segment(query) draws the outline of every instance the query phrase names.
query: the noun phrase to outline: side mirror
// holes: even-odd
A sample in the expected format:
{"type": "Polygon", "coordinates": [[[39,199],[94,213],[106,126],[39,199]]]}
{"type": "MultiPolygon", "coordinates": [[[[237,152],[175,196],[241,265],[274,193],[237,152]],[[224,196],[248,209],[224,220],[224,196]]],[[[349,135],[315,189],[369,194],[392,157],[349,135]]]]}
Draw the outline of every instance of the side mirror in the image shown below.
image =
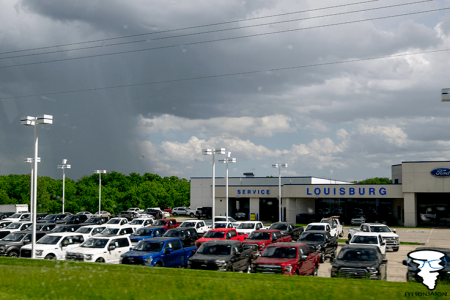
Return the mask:
{"type": "Polygon", "coordinates": [[[116,246],[114,245],[109,245],[108,248],[109,251],[115,250],[116,248],[116,246]]]}
{"type": "Polygon", "coordinates": [[[242,256],[241,255],[241,253],[239,252],[237,252],[235,253],[236,257],[242,256]]]}
{"type": "Polygon", "coordinates": [[[346,240],[345,243],[348,244],[349,244],[349,240],[346,240]]]}
{"type": "Polygon", "coordinates": [[[301,257],[301,261],[306,261],[308,257],[307,255],[302,255],[301,257]]]}
{"type": "Polygon", "coordinates": [[[25,240],[24,238],[24,243],[27,244],[31,242],[31,240],[27,238],[25,240]]]}
{"type": "Polygon", "coordinates": [[[396,233],[396,229],[393,229],[393,232],[396,233]]]}
{"type": "Polygon", "coordinates": [[[407,266],[407,260],[403,260],[402,263],[403,265],[407,266]]]}
{"type": "Polygon", "coordinates": [[[389,261],[386,259],[384,259],[383,258],[382,263],[387,263],[389,261]]]}
{"type": "Polygon", "coordinates": [[[385,244],[387,243],[383,241],[381,244],[381,246],[387,245],[385,244]]]}
{"type": "Polygon", "coordinates": [[[164,250],[165,255],[166,254],[169,254],[173,252],[173,249],[172,248],[168,248],[164,250]]]}
{"type": "Polygon", "coordinates": [[[129,250],[132,251],[133,251],[133,247],[130,247],[129,250]]]}

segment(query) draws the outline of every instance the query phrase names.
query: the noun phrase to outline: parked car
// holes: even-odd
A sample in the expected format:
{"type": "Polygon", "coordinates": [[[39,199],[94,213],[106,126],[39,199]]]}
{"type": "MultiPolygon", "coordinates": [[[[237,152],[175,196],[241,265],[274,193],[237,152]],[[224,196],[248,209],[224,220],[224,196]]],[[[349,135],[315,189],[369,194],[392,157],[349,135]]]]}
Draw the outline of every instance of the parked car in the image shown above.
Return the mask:
{"type": "Polygon", "coordinates": [[[164,227],[166,230],[166,231],[170,229],[176,228],[180,226],[180,222],[179,224],[176,219],[161,219],[155,221],[152,226],[164,227]]]}
{"type": "MultiPolygon", "coordinates": [[[[31,243],[32,234],[26,231],[22,231],[18,232],[13,232],[3,238],[0,242],[0,256],[16,257],[20,257],[20,249],[25,245],[31,243]]],[[[44,232],[36,232],[36,241],[47,234],[44,232]]]]}
{"type": "Polygon", "coordinates": [[[105,223],[106,227],[108,227],[113,226],[111,227],[127,225],[128,224],[128,220],[126,218],[122,218],[118,217],[117,218],[113,218],[109,220],[109,221],[105,223]]]}
{"type": "Polygon", "coordinates": [[[185,207],[177,207],[173,208],[173,209],[171,213],[173,216],[182,215],[188,215],[188,212],[189,208],[185,207]]]}
{"type": "Polygon", "coordinates": [[[238,234],[242,235],[243,234],[247,234],[247,235],[256,230],[265,229],[267,229],[261,221],[243,221],[245,222],[241,222],[236,229],[238,233],[238,234]]]}
{"type": "Polygon", "coordinates": [[[259,229],[261,230],[256,230],[251,233],[242,243],[243,243],[244,248],[251,248],[253,252],[253,257],[259,256],[262,251],[270,244],[284,242],[292,242],[291,236],[283,236],[280,230],[266,229],[259,229]]]}
{"type": "Polygon", "coordinates": [[[342,237],[343,237],[344,233],[343,227],[341,223],[339,217],[330,217],[328,218],[324,218],[319,222],[322,223],[326,223],[330,224],[332,231],[335,230],[336,230],[337,234],[337,236],[342,237]]]}
{"type": "Polygon", "coordinates": [[[2,221],[4,220],[0,221],[0,230],[6,227],[12,223],[14,222],[12,221],[2,221]]]}
{"type": "Polygon", "coordinates": [[[130,226],[114,226],[116,227],[111,226],[107,226],[99,235],[110,236],[122,235],[129,236],[135,232],[134,228],[130,226]]]}
{"type": "Polygon", "coordinates": [[[139,214],[135,211],[122,211],[117,214],[118,219],[119,218],[125,218],[129,221],[133,220],[134,219],[139,217],[139,214]]]}
{"type": "Polygon", "coordinates": [[[199,236],[196,231],[195,228],[182,228],[178,227],[178,228],[171,229],[166,232],[163,237],[165,237],[178,238],[182,243],[183,247],[188,247],[195,246],[195,243],[199,236]]]}
{"type": "Polygon", "coordinates": [[[37,223],[55,223],[60,220],[64,219],[65,217],[69,215],[70,214],[64,213],[66,214],[52,214],[48,215],[43,218],[39,220],[37,220],[37,223]]]}
{"type": "Polygon", "coordinates": [[[28,218],[30,217],[30,213],[17,213],[3,219],[5,221],[9,221],[18,222],[23,221],[28,218]]]}
{"type": "Polygon", "coordinates": [[[137,207],[134,208],[130,208],[126,211],[133,212],[137,212],[135,213],[139,212],[144,211],[137,207]]]}
{"type": "Polygon", "coordinates": [[[118,264],[120,259],[120,255],[127,252],[132,244],[127,236],[104,236],[98,235],[88,239],[78,247],[72,249],[66,253],[66,260],[86,261],[88,262],[107,263],[118,264]]]}
{"type": "Polygon", "coordinates": [[[289,275],[308,275],[317,276],[318,274],[320,255],[316,252],[310,253],[307,245],[302,243],[278,243],[267,246],[266,248],[260,256],[252,263],[251,272],[260,273],[265,273],[289,275]]]}
{"type": "MultiPolygon", "coordinates": [[[[441,252],[445,254],[444,259],[446,260],[445,267],[441,268],[442,264],[438,269],[433,272],[437,272],[437,280],[441,280],[448,283],[450,282],[450,248],[426,247],[420,247],[415,249],[415,251],[425,250],[432,251],[437,251],[441,252]]],[[[421,271],[420,266],[415,262],[409,259],[407,260],[403,260],[403,265],[407,266],[408,268],[406,275],[407,281],[414,282],[423,283],[423,278],[417,274],[421,271]]]]}
{"type": "Polygon", "coordinates": [[[237,222],[234,218],[230,217],[227,218],[226,216],[215,216],[214,218],[214,222],[237,222]]]}
{"type": "Polygon", "coordinates": [[[212,240],[237,240],[241,242],[249,236],[247,235],[238,235],[236,229],[232,228],[226,228],[222,229],[212,229],[205,233],[201,238],[196,241],[196,245],[198,249],[202,243],[212,240]]]}
{"type": "Polygon", "coordinates": [[[386,255],[386,243],[383,239],[380,234],[368,232],[358,232],[353,235],[353,236],[351,240],[347,240],[346,243],[350,245],[370,245],[377,246],[380,250],[380,252],[384,255],[386,255]]]}
{"type": "Polygon", "coordinates": [[[57,224],[79,224],[84,222],[88,219],[87,215],[69,215],[64,218],[56,221],[57,224]]]}
{"type": "Polygon", "coordinates": [[[297,226],[294,224],[290,222],[275,222],[268,228],[271,229],[281,230],[283,236],[287,236],[287,235],[291,236],[292,240],[298,240],[299,237],[304,230],[303,226],[297,226]]]}
{"type": "Polygon", "coordinates": [[[2,220],[11,216],[15,214],[15,212],[1,212],[0,215],[0,220],[2,220]]]}
{"type": "Polygon", "coordinates": [[[196,247],[184,247],[178,238],[166,237],[160,237],[158,238],[154,238],[141,241],[136,245],[134,246],[132,250],[125,253],[120,257],[120,264],[136,264],[154,267],[186,267],[189,257],[196,251],[196,247]]]}
{"type": "Polygon", "coordinates": [[[331,236],[330,232],[324,231],[310,230],[312,231],[306,231],[302,233],[298,241],[307,245],[311,252],[318,252],[320,256],[320,263],[325,262],[326,258],[329,258],[331,263],[336,258],[337,254],[338,242],[337,237],[331,236]]]}
{"type": "Polygon", "coordinates": [[[110,218],[111,216],[111,214],[107,211],[97,211],[94,215],[94,217],[105,217],[110,218]]]}
{"type": "Polygon", "coordinates": [[[248,219],[247,214],[243,212],[236,212],[235,215],[235,219],[238,220],[244,220],[248,219]]]}
{"type": "Polygon", "coordinates": [[[151,218],[137,218],[135,219],[134,219],[130,222],[127,224],[133,227],[135,228],[136,231],[138,228],[149,226],[151,226],[154,222],[155,221],[151,218]]]}
{"type": "Polygon", "coordinates": [[[51,230],[52,233],[65,232],[74,232],[80,228],[81,226],[81,224],[74,224],[64,225],[60,225],[56,224],[58,225],[51,230]]]}
{"type": "Polygon", "coordinates": [[[305,229],[305,232],[308,231],[312,230],[317,231],[325,231],[329,232],[331,236],[337,237],[338,235],[337,230],[336,228],[332,228],[330,224],[326,223],[309,223],[305,229]]]}
{"type": "MultiPolygon", "coordinates": [[[[36,224],[36,231],[39,232],[47,232],[47,233],[52,231],[56,226],[56,224],[54,223],[40,223],[36,224]]],[[[29,227],[25,229],[25,231],[30,232],[32,232],[32,226],[29,226],[29,227]]]]}
{"type": "MultiPolygon", "coordinates": [[[[234,228],[234,223],[228,222],[214,222],[214,225],[212,229],[223,228],[234,228]]],[[[211,226],[213,225],[212,223],[211,226]]]]}
{"type": "MultiPolygon", "coordinates": [[[[79,246],[84,240],[84,238],[81,234],[77,234],[73,232],[65,232],[63,233],[51,233],[46,235],[36,242],[35,247],[35,257],[38,259],[49,259],[64,260],[66,255],[66,251],[79,246]]],[[[32,256],[31,255],[32,246],[29,244],[22,247],[20,257],[24,257],[28,258],[32,256]]]]}
{"type": "Polygon", "coordinates": [[[167,230],[163,227],[153,226],[149,227],[145,227],[137,229],[134,233],[129,236],[130,240],[133,245],[137,244],[139,241],[150,238],[157,237],[162,237],[166,231],[167,230]]]}
{"type": "Polygon", "coordinates": [[[162,210],[171,214],[172,213],[172,209],[173,208],[167,207],[162,210]]]}
{"type": "Polygon", "coordinates": [[[211,219],[212,217],[212,207],[198,207],[196,211],[196,217],[199,219],[211,219]]]}
{"type": "Polygon", "coordinates": [[[179,227],[180,228],[191,228],[189,227],[195,228],[195,229],[199,235],[203,235],[205,232],[209,230],[209,229],[206,224],[205,221],[201,220],[189,220],[182,222],[179,227]]]}
{"type": "Polygon", "coordinates": [[[90,218],[81,224],[84,226],[95,225],[101,225],[107,223],[109,219],[108,217],[94,217],[90,218]]]}
{"type": "Polygon", "coordinates": [[[162,211],[159,209],[147,208],[146,213],[153,216],[156,219],[160,219],[164,218],[164,216],[163,211],[162,211]]]}
{"type": "MultiPolygon", "coordinates": [[[[50,214],[46,213],[37,213],[36,216],[36,220],[40,220],[44,218],[48,215],[50,214]]],[[[31,219],[31,215],[30,213],[29,217],[28,217],[25,219],[22,220],[26,221],[32,221],[31,219]]]]}
{"type": "Polygon", "coordinates": [[[101,234],[106,227],[105,225],[92,225],[88,226],[83,226],[77,229],[76,232],[83,235],[85,240],[86,240],[89,238],[98,234],[101,234]]]}
{"type": "Polygon", "coordinates": [[[351,219],[351,225],[360,225],[366,222],[366,217],[364,216],[358,216],[351,219]]]}
{"type": "Polygon", "coordinates": [[[378,280],[387,280],[387,264],[388,260],[382,255],[378,247],[374,246],[360,245],[345,245],[340,251],[337,257],[332,264],[331,273],[331,277],[352,278],[359,278],[364,279],[366,278],[378,280]]]}
{"type": "Polygon", "coordinates": [[[12,232],[21,231],[22,231],[28,228],[28,227],[32,225],[32,223],[30,222],[14,222],[12,223],[0,230],[0,239],[2,239],[6,236],[12,232]]]}
{"type": "Polygon", "coordinates": [[[247,272],[250,268],[252,256],[251,254],[252,250],[244,248],[241,242],[232,240],[212,240],[202,244],[195,254],[190,257],[188,263],[188,268],[209,270],[228,271],[232,272],[237,271],[243,271],[247,272]]]}
{"type": "Polygon", "coordinates": [[[386,245],[387,249],[391,249],[395,252],[399,250],[400,243],[399,241],[399,237],[396,232],[395,228],[393,231],[386,225],[377,223],[364,223],[358,228],[349,228],[348,239],[351,240],[353,235],[358,232],[368,232],[379,233],[384,240],[386,241],[386,245]]]}
{"type": "Polygon", "coordinates": [[[91,212],[87,211],[82,211],[84,212],[78,212],[77,215],[86,215],[88,219],[94,216],[93,215],[91,212]]]}

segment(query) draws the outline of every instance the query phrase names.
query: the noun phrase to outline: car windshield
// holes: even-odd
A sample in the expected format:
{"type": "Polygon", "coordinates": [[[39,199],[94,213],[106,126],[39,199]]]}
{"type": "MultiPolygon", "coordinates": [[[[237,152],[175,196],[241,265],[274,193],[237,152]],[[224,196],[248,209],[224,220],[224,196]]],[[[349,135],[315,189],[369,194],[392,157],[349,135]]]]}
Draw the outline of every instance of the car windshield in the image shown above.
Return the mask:
{"type": "Polygon", "coordinates": [[[101,232],[101,234],[106,235],[117,235],[119,231],[119,228],[107,228],[101,232]]]}
{"type": "Polygon", "coordinates": [[[112,219],[108,221],[107,224],[119,224],[121,220],[122,219],[112,219]]]}
{"type": "Polygon", "coordinates": [[[10,233],[10,234],[3,238],[2,241],[17,242],[21,241],[22,239],[27,233],[10,233]]]}
{"type": "Polygon", "coordinates": [[[301,234],[300,239],[302,241],[324,241],[325,237],[324,234],[318,233],[306,233],[306,232],[301,234]]]}
{"type": "Polygon", "coordinates": [[[373,244],[377,245],[378,243],[378,238],[375,236],[354,236],[354,237],[351,241],[351,243],[368,244],[373,244]]]}
{"type": "Polygon", "coordinates": [[[91,218],[85,221],[84,223],[94,223],[102,219],[98,217],[93,217],[95,218],[91,218]]]}
{"type": "Polygon", "coordinates": [[[209,238],[224,238],[225,234],[225,232],[223,231],[209,231],[202,237],[209,238]]]}
{"type": "Polygon", "coordinates": [[[184,222],[179,226],[182,227],[195,227],[196,225],[196,223],[194,222],[184,222]]]}
{"type": "Polygon", "coordinates": [[[54,245],[58,243],[58,241],[63,237],[59,236],[56,236],[46,235],[38,241],[37,240],[37,244],[50,244],[54,245]]]}
{"type": "Polygon", "coordinates": [[[56,216],[54,215],[48,215],[43,219],[46,220],[52,220],[56,218],[56,216]]]}
{"type": "Polygon", "coordinates": [[[374,249],[344,249],[339,252],[338,259],[344,260],[355,261],[374,261],[377,259],[376,250],[374,249]]]}
{"type": "Polygon", "coordinates": [[[239,223],[238,229],[254,229],[255,225],[255,223],[241,223],[240,225],[239,223]]]}
{"type": "Polygon", "coordinates": [[[152,234],[153,229],[145,228],[141,228],[139,229],[132,235],[137,236],[151,236],[152,234]]]}
{"type": "Polygon", "coordinates": [[[270,227],[270,229],[285,230],[287,230],[287,224],[272,224],[270,227]]]}
{"type": "Polygon", "coordinates": [[[391,232],[390,228],[387,226],[370,226],[370,231],[373,232],[391,232]]]}
{"type": "Polygon", "coordinates": [[[164,237],[181,237],[184,233],[185,235],[185,232],[181,230],[171,230],[167,231],[164,235],[164,237]]]}
{"type": "Polygon", "coordinates": [[[268,246],[264,251],[262,255],[263,257],[278,258],[296,258],[297,256],[297,248],[295,247],[278,247],[268,246]]]}
{"type": "Polygon", "coordinates": [[[91,232],[92,228],[90,227],[81,227],[77,229],[76,232],[79,233],[87,234],[91,232]]]}
{"type": "Polygon", "coordinates": [[[68,221],[72,219],[72,216],[69,215],[65,217],[64,216],[63,221],[68,221]]]}
{"type": "Polygon", "coordinates": [[[228,227],[228,223],[220,222],[216,222],[218,223],[214,223],[214,229],[217,228],[226,228],[228,227]]]}
{"type": "Polygon", "coordinates": [[[108,239],[92,238],[88,239],[88,240],[81,244],[81,247],[90,248],[104,248],[108,242],[108,239]]]}
{"type": "Polygon", "coordinates": [[[153,225],[156,226],[162,226],[167,225],[165,224],[169,221],[165,220],[158,220],[154,222],[153,225]]]}
{"type": "Polygon", "coordinates": [[[252,232],[247,239],[254,240],[269,240],[271,234],[268,232],[252,232]]]}
{"type": "Polygon", "coordinates": [[[325,230],[325,226],[319,225],[309,225],[306,227],[306,231],[311,230],[318,230],[320,231],[325,230]]]}
{"type": "Polygon", "coordinates": [[[132,221],[128,224],[133,225],[142,225],[144,221],[145,220],[138,220],[136,219],[132,221]]]}
{"type": "Polygon", "coordinates": [[[230,255],[231,253],[231,245],[214,245],[206,243],[203,243],[198,250],[198,252],[202,254],[217,255],[230,255]]]}
{"type": "Polygon", "coordinates": [[[236,222],[236,220],[234,218],[228,217],[228,221],[226,217],[215,217],[214,220],[214,222],[236,222]]]}
{"type": "Polygon", "coordinates": [[[54,233],[62,232],[66,232],[71,231],[68,226],[57,226],[50,231],[52,232],[56,232],[54,233]]]}
{"type": "Polygon", "coordinates": [[[21,227],[22,223],[13,223],[9,224],[6,228],[7,229],[19,229],[21,227]]]}
{"type": "Polygon", "coordinates": [[[21,214],[14,214],[9,218],[20,218],[21,216],[21,214]]]}
{"type": "Polygon", "coordinates": [[[164,245],[164,242],[145,241],[141,241],[132,249],[135,251],[155,252],[161,252],[164,245]]]}

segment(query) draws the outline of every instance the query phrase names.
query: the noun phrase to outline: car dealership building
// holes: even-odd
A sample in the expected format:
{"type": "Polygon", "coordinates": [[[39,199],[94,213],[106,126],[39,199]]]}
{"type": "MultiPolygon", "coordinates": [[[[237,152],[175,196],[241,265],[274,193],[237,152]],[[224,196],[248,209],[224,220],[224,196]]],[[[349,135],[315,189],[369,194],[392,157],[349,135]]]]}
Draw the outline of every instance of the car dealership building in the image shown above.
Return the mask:
{"type": "MultiPolygon", "coordinates": [[[[416,162],[405,162],[391,167],[392,173],[392,184],[357,184],[313,177],[281,177],[282,219],[291,222],[296,222],[296,214],[318,214],[325,211],[342,211],[346,216],[350,216],[355,209],[362,209],[365,215],[371,213],[377,215],[380,221],[389,216],[395,219],[398,224],[410,227],[431,225],[436,226],[450,226],[450,161],[432,161],[426,162],[418,161],[416,162]]],[[[234,216],[236,212],[245,212],[249,217],[252,213],[257,219],[265,221],[278,221],[279,208],[278,204],[279,182],[279,177],[256,177],[249,175],[243,177],[229,177],[229,215],[234,216]]],[[[191,207],[212,206],[212,177],[192,177],[191,182],[191,207]]],[[[225,177],[215,179],[215,203],[216,215],[225,215],[226,209],[226,198],[225,177]]]]}

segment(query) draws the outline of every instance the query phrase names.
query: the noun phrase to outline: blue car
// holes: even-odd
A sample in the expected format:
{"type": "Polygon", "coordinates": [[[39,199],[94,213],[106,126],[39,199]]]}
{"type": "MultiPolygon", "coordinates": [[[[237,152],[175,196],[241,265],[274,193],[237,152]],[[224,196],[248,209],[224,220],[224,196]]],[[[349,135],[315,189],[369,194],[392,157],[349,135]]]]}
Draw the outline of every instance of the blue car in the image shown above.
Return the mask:
{"type": "Polygon", "coordinates": [[[197,249],[195,246],[191,247],[183,247],[181,240],[177,238],[161,237],[163,238],[153,238],[142,240],[129,251],[120,256],[120,264],[128,264],[141,265],[155,267],[187,267],[189,257],[193,255],[197,249]]]}
{"type": "Polygon", "coordinates": [[[137,244],[139,241],[150,238],[157,237],[162,237],[165,233],[166,231],[164,227],[143,227],[138,229],[132,234],[129,237],[132,244],[133,245],[137,244]]]}

